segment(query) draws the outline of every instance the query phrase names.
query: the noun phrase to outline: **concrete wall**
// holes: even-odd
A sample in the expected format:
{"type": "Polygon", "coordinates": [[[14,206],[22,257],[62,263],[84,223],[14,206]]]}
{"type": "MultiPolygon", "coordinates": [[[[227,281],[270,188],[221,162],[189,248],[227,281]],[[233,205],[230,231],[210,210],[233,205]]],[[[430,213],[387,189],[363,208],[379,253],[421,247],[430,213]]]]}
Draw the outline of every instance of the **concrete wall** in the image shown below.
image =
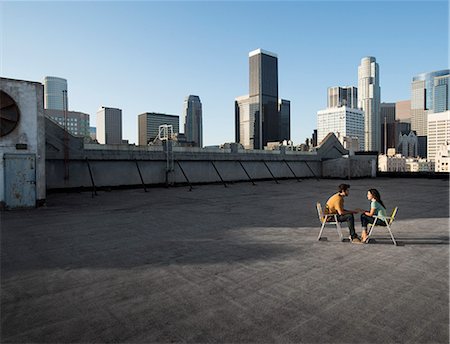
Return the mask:
{"type": "MultiPolygon", "coordinates": [[[[225,181],[251,181],[239,162],[241,162],[251,179],[255,180],[272,178],[271,173],[277,178],[295,178],[289,168],[286,161],[297,177],[321,177],[322,163],[317,156],[305,155],[290,156],[271,153],[267,154],[225,153],[201,152],[192,153],[186,152],[175,152],[173,170],[168,176],[170,184],[187,183],[186,176],[190,183],[206,183],[221,182],[221,178],[225,181]]],[[[141,185],[140,171],[145,184],[166,184],[166,157],[163,151],[151,151],[119,150],[85,150],[83,156],[73,154],[68,164],[69,172],[69,178],[64,180],[64,159],[53,158],[47,159],[47,188],[52,189],[86,187],[92,187],[92,182],[88,167],[90,167],[95,187],[108,186],[141,185]]]]}
{"type": "MultiPolygon", "coordinates": [[[[48,189],[57,189],[87,187],[104,187],[141,185],[140,171],[145,185],[160,185],[166,183],[166,177],[169,184],[187,184],[186,176],[190,183],[208,183],[221,182],[221,177],[225,182],[238,181],[251,181],[240,164],[242,164],[252,180],[273,179],[271,173],[277,178],[296,178],[333,177],[347,178],[348,174],[347,160],[340,158],[347,152],[333,135],[314,152],[306,152],[246,150],[239,150],[235,144],[228,149],[203,149],[192,147],[172,147],[174,161],[173,170],[166,176],[166,154],[163,146],[138,147],[129,145],[101,145],[83,144],[82,140],[72,136],[69,137],[67,148],[69,159],[64,159],[63,130],[48,119],[46,123],[47,149],[46,173],[48,189]],[[65,179],[64,174],[66,166],[69,172],[69,178],[65,179]],[[90,166],[92,177],[89,171],[90,166]]],[[[351,157],[352,169],[350,174],[354,177],[364,177],[371,176],[369,157],[351,157]]]]}
{"type": "Polygon", "coordinates": [[[45,158],[45,122],[43,106],[43,85],[39,83],[12,79],[0,78],[0,89],[10,96],[15,101],[19,108],[20,112],[20,119],[17,127],[10,133],[0,138],[0,203],[7,206],[9,205],[4,203],[6,199],[5,190],[5,181],[4,154],[30,154],[35,156],[36,168],[36,203],[43,202],[46,197],[45,158]],[[25,144],[27,149],[17,149],[17,144],[25,144]]]}
{"type": "Polygon", "coordinates": [[[376,168],[374,171],[374,166],[376,167],[376,156],[356,155],[358,156],[343,157],[335,159],[330,159],[322,162],[322,177],[327,178],[349,178],[372,177],[376,177],[376,168]]]}

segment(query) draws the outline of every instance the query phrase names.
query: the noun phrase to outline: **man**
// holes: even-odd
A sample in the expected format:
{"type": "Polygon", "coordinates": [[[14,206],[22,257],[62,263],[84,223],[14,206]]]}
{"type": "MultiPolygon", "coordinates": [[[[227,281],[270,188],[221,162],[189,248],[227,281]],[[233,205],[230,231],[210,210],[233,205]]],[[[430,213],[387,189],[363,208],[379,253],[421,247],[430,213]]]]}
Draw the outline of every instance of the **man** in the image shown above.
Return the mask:
{"type": "Polygon", "coordinates": [[[340,184],[338,188],[339,188],[339,192],[330,197],[326,204],[325,213],[328,214],[338,214],[337,218],[339,222],[347,222],[350,234],[351,243],[358,244],[362,243],[358,237],[355,231],[354,220],[354,214],[358,214],[358,210],[348,210],[344,209],[344,197],[347,197],[349,195],[349,191],[350,185],[346,184],[340,184]]]}

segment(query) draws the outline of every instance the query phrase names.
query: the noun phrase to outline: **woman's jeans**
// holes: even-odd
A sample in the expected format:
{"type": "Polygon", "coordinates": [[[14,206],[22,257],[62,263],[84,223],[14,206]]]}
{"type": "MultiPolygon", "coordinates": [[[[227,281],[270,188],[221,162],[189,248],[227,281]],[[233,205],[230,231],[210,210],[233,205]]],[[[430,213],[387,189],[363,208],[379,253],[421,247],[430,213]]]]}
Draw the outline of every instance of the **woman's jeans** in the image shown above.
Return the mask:
{"type": "MultiPolygon", "coordinates": [[[[361,224],[364,229],[366,229],[368,224],[370,223],[371,224],[374,222],[375,218],[371,216],[368,216],[364,214],[361,214],[361,224]]],[[[386,226],[386,224],[384,220],[378,219],[376,224],[380,226],[386,226]]]]}

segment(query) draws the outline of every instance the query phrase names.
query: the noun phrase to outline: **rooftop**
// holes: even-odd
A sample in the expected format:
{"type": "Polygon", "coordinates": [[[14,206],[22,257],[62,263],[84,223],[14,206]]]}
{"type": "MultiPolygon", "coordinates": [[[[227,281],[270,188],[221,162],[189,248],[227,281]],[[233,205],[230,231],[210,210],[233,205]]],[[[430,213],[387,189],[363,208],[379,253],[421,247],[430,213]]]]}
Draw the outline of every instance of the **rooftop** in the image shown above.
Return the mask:
{"type": "MultiPolygon", "coordinates": [[[[291,180],[258,182],[256,186],[247,183],[196,186],[192,192],[186,187],[125,190],[98,193],[94,198],[91,193],[49,194],[46,208],[1,212],[1,342],[44,342],[49,343],[90,342],[165,343],[169,342],[264,343],[449,343],[449,222],[448,179],[377,178],[352,180],[291,180]],[[379,190],[388,209],[398,205],[399,211],[392,229],[400,245],[394,246],[383,228],[377,229],[370,245],[356,245],[340,242],[333,228],[324,229],[327,240],[317,241],[319,226],[315,207],[316,200],[324,203],[342,181],[351,184],[350,194],[345,202],[346,208],[368,208],[367,189],[375,187],[379,190]]],[[[357,217],[357,232],[362,231],[357,217]]]]}

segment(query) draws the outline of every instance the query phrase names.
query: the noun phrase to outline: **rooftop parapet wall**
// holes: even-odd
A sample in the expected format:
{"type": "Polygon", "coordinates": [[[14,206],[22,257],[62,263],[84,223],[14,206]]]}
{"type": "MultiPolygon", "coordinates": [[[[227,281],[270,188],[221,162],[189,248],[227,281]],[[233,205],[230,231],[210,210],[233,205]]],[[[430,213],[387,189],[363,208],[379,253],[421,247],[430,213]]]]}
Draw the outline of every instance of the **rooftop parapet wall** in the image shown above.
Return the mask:
{"type": "MultiPolygon", "coordinates": [[[[73,137],[69,138],[69,159],[64,159],[63,129],[49,124],[46,129],[49,133],[47,143],[47,188],[52,189],[89,187],[102,187],[173,184],[227,182],[293,178],[318,178],[323,176],[323,162],[329,159],[341,158],[347,152],[333,134],[314,152],[296,152],[281,150],[266,151],[262,150],[239,150],[233,144],[230,149],[205,149],[189,147],[172,147],[173,159],[169,159],[169,169],[165,147],[159,146],[138,147],[129,145],[97,145],[89,144],[83,145],[80,139],[73,137]],[[65,167],[69,168],[68,178],[64,179],[65,167]]],[[[347,178],[347,170],[337,169],[336,174],[347,178]]],[[[357,176],[371,176],[370,172],[360,169],[357,176]]]]}

